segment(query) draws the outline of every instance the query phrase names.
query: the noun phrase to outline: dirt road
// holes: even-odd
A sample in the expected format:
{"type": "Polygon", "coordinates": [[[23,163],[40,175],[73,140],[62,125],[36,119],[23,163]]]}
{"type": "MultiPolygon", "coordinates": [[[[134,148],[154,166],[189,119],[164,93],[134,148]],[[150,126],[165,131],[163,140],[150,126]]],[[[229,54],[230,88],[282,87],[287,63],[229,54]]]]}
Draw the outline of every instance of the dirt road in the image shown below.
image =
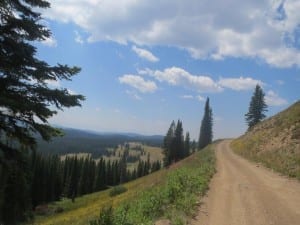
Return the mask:
{"type": "Polygon", "coordinates": [[[199,210],[197,217],[190,223],[193,225],[300,225],[300,182],[284,177],[274,173],[269,170],[248,161],[233,153],[229,147],[230,141],[226,140],[218,144],[216,151],[217,161],[217,173],[213,179],[208,194],[199,210]]]}

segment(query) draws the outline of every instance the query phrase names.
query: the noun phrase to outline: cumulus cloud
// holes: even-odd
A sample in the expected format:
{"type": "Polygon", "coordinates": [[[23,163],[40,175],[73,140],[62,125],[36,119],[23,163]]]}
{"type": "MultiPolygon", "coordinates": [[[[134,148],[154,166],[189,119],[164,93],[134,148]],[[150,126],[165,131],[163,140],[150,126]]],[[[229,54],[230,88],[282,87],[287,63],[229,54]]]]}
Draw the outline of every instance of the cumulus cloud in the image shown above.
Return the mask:
{"type": "Polygon", "coordinates": [[[193,99],[195,97],[192,95],[182,95],[181,98],[186,99],[193,99]]]}
{"type": "Polygon", "coordinates": [[[201,101],[205,101],[205,98],[202,96],[198,95],[197,97],[198,101],[203,102],[201,101]]]}
{"type": "Polygon", "coordinates": [[[88,40],[92,42],[97,41],[109,40],[125,44],[130,42],[139,45],[162,45],[172,46],[187,50],[193,57],[202,59],[207,57],[218,61],[227,57],[243,57],[258,58],[273,66],[280,67],[290,67],[294,65],[300,66],[299,35],[300,15],[300,0],[277,1],[263,0],[233,0],[229,1],[217,0],[212,5],[210,0],[195,0],[168,0],[155,2],[148,0],[141,1],[129,0],[116,1],[106,0],[50,0],[52,9],[47,9],[43,14],[48,18],[64,22],[73,22],[89,34],[88,40]],[[234,8],[239,10],[232,10],[234,8]]]}
{"type": "Polygon", "coordinates": [[[288,101],[285,99],[279,96],[278,94],[271,90],[269,90],[266,95],[265,98],[266,104],[270,106],[282,106],[288,104],[288,101]]]}
{"type": "Polygon", "coordinates": [[[152,81],[145,81],[143,77],[136,75],[126,74],[120,77],[119,78],[119,82],[123,84],[126,84],[136,89],[142,93],[149,93],[154,92],[157,88],[156,83],[152,81]]]}
{"type": "Polygon", "coordinates": [[[47,46],[50,47],[57,47],[57,40],[53,37],[49,37],[44,40],[40,42],[42,43],[42,44],[47,46]]]}
{"type": "Polygon", "coordinates": [[[245,77],[241,77],[237,78],[221,78],[218,83],[219,83],[219,85],[225,88],[227,88],[238,91],[245,90],[249,90],[254,89],[254,87],[258,84],[262,86],[263,84],[263,82],[259,80],[256,80],[252,78],[248,77],[244,78],[245,77]]]}
{"type": "Polygon", "coordinates": [[[141,48],[139,48],[135,46],[133,46],[132,49],[139,57],[147,60],[151,62],[156,62],[160,60],[149,51],[141,48]]]}
{"type": "Polygon", "coordinates": [[[139,71],[140,74],[146,75],[146,74],[152,77],[161,82],[165,82],[173,86],[183,86],[187,88],[195,90],[199,92],[219,92],[223,90],[223,88],[219,85],[211,78],[208,76],[200,75],[196,75],[192,74],[181,68],[175,67],[170,67],[172,68],[167,68],[163,71],[159,70],[152,70],[148,69],[139,71]]]}
{"type": "MultiPolygon", "coordinates": [[[[125,83],[139,90],[140,88],[140,92],[154,92],[157,88],[156,83],[152,81],[145,81],[143,77],[150,77],[160,82],[161,83],[165,83],[171,86],[183,87],[187,89],[192,90],[198,93],[219,93],[225,90],[230,89],[236,91],[246,91],[253,90],[258,83],[261,87],[266,85],[263,81],[249,77],[243,77],[243,76],[236,78],[235,77],[221,78],[217,80],[212,79],[209,75],[203,75],[193,74],[187,71],[182,68],[176,67],[170,67],[163,70],[152,70],[148,68],[136,71],[138,75],[124,75],[118,79],[121,83],[125,83]]],[[[200,95],[183,95],[179,98],[188,99],[196,99],[200,101],[205,101],[205,98],[200,95]]]]}
{"type": "Polygon", "coordinates": [[[136,100],[142,100],[142,99],[136,92],[132,91],[126,90],[126,94],[130,96],[132,98],[136,100]]]}
{"type": "Polygon", "coordinates": [[[205,99],[205,98],[200,95],[195,96],[191,95],[185,95],[181,96],[181,98],[186,99],[195,99],[201,102],[206,100],[205,99]]]}
{"type": "Polygon", "coordinates": [[[84,42],[83,38],[82,37],[79,33],[78,31],[74,31],[75,35],[75,42],[80,43],[78,44],[83,44],[84,42]]]}

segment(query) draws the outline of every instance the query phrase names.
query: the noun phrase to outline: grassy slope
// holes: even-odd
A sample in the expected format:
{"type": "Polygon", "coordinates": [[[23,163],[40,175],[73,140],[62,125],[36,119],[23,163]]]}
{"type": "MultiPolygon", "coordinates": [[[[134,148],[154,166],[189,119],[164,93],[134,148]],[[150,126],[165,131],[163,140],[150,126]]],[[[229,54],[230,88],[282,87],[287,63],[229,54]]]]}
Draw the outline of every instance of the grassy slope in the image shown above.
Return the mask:
{"type": "MultiPolygon", "coordinates": [[[[35,224],[39,224],[44,225],[49,224],[58,225],[70,224],[79,225],[88,224],[90,220],[94,219],[99,216],[100,209],[111,204],[115,207],[119,206],[122,202],[131,203],[131,201],[134,208],[139,204],[139,199],[145,202],[144,194],[152,190],[156,190],[158,188],[164,188],[164,186],[169,185],[166,177],[169,177],[173,173],[180,173],[181,170],[190,172],[193,171],[200,171],[200,182],[202,182],[201,193],[208,188],[208,182],[214,172],[214,158],[213,147],[209,147],[204,151],[198,152],[167,169],[165,169],[128,183],[123,186],[127,187],[128,191],[120,195],[113,197],[109,197],[109,190],[104,191],[91,194],[78,198],[74,204],[69,200],[65,200],[48,205],[53,208],[60,207],[64,208],[64,212],[50,216],[38,217],[36,219],[35,224]]],[[[156,212],[156,216],[149,216],[153,219],[156,217],[166,216],[166,215],[156,212]]],[[[191,205],[191,202],[187,202],[188,205],[191,205]]],[[[196,203],[196,199],[194,199],[194,203],[196,203]]],[[[148,209],[148,206],[144,207],[148,209]]]]}
{"type": "Polygon", "coordinates": [[[280,113],[264,121],[256,126],[244,135],[232,142],[232,148],[239,154],[247,158],[264,164],[264,165],[288,176],[295,177],[300,180],[300,100],[292,106],[280,113]]]}

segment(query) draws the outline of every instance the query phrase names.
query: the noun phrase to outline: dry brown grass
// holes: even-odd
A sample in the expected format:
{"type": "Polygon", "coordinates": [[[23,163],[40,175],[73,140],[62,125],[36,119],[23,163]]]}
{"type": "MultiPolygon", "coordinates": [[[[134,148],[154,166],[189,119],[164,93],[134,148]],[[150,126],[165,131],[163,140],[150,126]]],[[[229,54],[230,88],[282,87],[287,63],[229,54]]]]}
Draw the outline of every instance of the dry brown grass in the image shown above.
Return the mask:
{"type": "Polygon", "coordinates": [[[264,121],[256,126],[250,131],[232,142],[232,148],[239,154],[254,161],[263,163],[264,165],[288,176],[295,177],[300,180],[300,101],[299,101],[284,111],[264,121]]]}

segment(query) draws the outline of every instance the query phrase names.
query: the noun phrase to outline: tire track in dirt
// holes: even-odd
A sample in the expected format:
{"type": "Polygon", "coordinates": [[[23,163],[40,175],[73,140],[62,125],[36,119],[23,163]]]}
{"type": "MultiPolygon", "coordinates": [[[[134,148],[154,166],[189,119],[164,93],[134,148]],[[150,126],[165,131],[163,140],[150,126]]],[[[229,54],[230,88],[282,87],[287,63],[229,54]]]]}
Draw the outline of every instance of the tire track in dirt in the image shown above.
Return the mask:
{"type": "Polygon", "coordinates": [[[216,149],[217,165],[217,172],[211,183],[208,195],[205,197],[197,215],[191,222],[192,225],[300,225],[300,184],[298,181],[281,176],[267,169],[248,161],[233,153],[230,147],[230,140],[225,140],[218,144],[216,149]]]}

